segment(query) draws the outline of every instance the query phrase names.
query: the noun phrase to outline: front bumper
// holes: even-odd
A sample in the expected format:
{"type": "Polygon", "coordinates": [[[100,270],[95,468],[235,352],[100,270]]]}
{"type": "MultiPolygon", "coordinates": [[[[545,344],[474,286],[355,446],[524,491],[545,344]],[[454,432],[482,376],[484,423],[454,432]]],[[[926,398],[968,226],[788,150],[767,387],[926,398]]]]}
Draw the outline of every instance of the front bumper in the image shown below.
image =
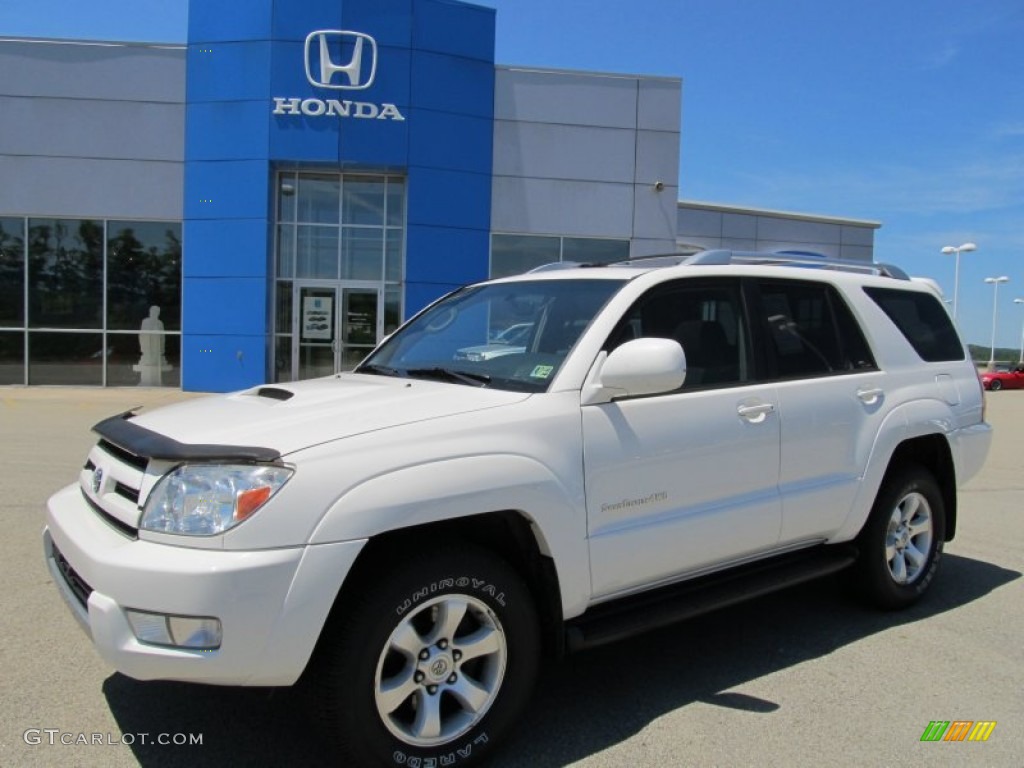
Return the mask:
{"type": "Polygon", "coordinates": [[[56,493],[48,502],[47,523],[43,532],[44,552],[52,578],[76,618],[91,637],[100,655],[120,672],[139,680],[162,679],[231,685],[288,685],[295,682],[305,667],[342,583],[366,541],[362,540],[280,549],[233,551],[188,548],[131,539],[102,520],[86,503],[77,484],[56,493]],[[171,615],[216,617],[223,623],[223,641],[218,650],[202,651],[150,645],[137,640],[124,612],[126,608],[171,615]]]}

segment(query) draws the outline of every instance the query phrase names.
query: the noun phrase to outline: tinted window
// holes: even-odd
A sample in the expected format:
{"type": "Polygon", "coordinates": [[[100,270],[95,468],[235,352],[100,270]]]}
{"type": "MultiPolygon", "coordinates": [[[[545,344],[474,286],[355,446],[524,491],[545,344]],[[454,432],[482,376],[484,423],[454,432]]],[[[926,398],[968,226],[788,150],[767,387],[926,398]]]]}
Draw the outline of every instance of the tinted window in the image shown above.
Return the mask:
{"type": "Polygon", "coordinates": [[[639,300],[627,314],[609,340],[608,350],[630,339],[651,337],[674,339],[683,347],[687,361],[687,371],[683,389],[690,389],[741,383],[751,379],[748,349],[744,329],[738,280],[718,281],[688,280],[655,289],[639,300]]]}
{"type": "Polygon", "coordinates": [[[963,360],[965,356],[964,349],[949,315],[936,296],[930,293],[883,288],[864,288],[866,292],[893,322],[923,360],[930,362],[963,360]]]}
{"type": "Polygon", "coordinates": [[[781,378],[804,377],[872,369],[876,367],[868,346],[854,317],[834,288],[825,284],[799,281],[759,281],[759,310],[768,338],[769,369],[773,377],[781,378]]]}

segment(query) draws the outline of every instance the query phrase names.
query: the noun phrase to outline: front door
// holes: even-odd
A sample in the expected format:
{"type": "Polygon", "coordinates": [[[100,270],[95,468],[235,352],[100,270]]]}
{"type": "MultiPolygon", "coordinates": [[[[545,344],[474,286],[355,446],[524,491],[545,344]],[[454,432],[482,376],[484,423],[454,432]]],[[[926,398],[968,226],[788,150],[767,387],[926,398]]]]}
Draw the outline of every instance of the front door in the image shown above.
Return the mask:
{"type": "Polygon", "coordinates": [[[292,371],[294,380],[313,378],[351,370],[373,349],[383,332],[382,293],[380,289],[321,282],[297,282],[294,286],[293,302],[292,371]]]}

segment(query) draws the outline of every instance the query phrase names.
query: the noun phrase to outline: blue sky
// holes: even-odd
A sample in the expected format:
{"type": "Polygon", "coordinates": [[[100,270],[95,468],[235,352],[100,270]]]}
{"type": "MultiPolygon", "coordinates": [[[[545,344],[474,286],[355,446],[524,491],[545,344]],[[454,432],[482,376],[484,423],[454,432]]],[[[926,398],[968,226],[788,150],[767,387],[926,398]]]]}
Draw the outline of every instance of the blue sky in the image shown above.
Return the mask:
{"type": "MultiPolygon", "coordinates": [[[[941,246],[975,242],[979,250],[961,257],[960,322],[968,342],[989,344],[994,291],[983,278],[1006,275],[1011,281],[999,288],[997,346],[1020,347],[1024,307],[1011,299],[1024,296],[1024,16],[1022,0],[636,0],[478,0],[498,10],[496,59],[499,63],[683,77],[683,100],[680,196],[689,199],[882,221],[876,236],[876,258],[936,279],[951,298],[955,259],[940,255],[941,246]]],[[[1,0],[0,35],[170,42],[186,41],[187,1],[177,0],[1,0]]]]}

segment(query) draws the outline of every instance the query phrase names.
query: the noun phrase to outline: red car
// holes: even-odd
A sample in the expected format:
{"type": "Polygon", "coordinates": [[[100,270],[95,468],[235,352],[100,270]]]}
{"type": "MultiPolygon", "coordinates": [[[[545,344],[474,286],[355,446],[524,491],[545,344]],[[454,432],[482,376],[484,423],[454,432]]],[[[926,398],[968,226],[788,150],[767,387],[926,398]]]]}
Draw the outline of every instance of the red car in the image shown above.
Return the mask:
{"type": "Polygon", "coordinates": [[[993,391],[997,391],[1001,389],[1024,389],[1024,366],[1018,366],[1009,371],[1003,371],[985,372],[981,374],[981,380],[985,389],[993,391]]]}

